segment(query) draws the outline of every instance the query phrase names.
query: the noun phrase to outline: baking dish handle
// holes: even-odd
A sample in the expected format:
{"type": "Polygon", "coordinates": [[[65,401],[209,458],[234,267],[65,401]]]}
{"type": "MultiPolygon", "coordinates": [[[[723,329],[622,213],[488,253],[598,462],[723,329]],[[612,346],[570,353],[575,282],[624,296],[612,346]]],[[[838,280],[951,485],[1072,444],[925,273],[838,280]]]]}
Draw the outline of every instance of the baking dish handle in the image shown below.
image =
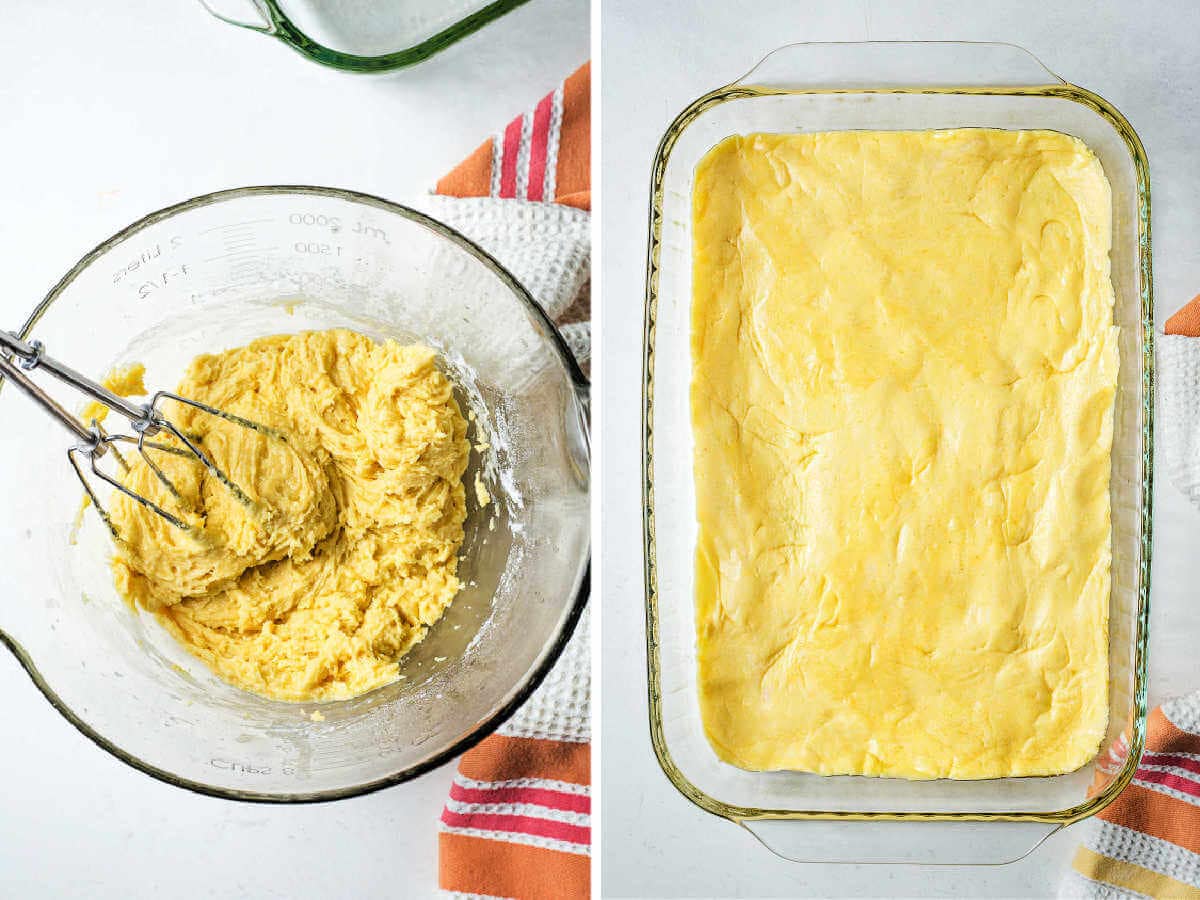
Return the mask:
{"type": "Polygon", "coordinates": [[[1014,44],[992,42],[920,41],[821,43],[801,43],[786,45],[771,52],[733,84],[781,90],[830,89],[854,90],[922,88],[1021,87],[1060,85],[1066,82],[1028,51],[1014,44]],[[842,77],[836,73],[853,73],[842,77]]]}
{"type": "Polygon", "coordinates": [[[276,30],[271,15],[260,0],[199,0],[202,7],[210,14],[222,22],[238,27],[267,34],[274,34],[276,30]],[[239,17],[232,9],[236,8],[242,14],[250,14],[256,17],[252,22],[239,17]]]}
{"type": "Polygon", "coordinates": [[[1062,825],[1034,822],[926,821],[810,820],[758,819],[738,822],[775,855],[792,862],[903,864],[930,865],[998,865],[1017,861],[1033,851],[1062,825]]]}

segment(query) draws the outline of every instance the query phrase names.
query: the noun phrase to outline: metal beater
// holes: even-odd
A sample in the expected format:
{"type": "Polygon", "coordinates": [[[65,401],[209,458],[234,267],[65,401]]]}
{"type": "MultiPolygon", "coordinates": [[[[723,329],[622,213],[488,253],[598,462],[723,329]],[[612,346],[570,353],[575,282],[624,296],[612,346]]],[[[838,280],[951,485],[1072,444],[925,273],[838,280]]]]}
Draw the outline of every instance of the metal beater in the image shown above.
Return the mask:
{"type": "Polygon", "coordinates": [[[97,462],[111,450],[121,472],[129,473],[130,467],[117,444],[135,445],[139,454],[171,496],[182,501],[179,491],[147,451],[154,450],[180,456],[192,456],[242,503],[252,505],[251,499],[200,449],[198,436],[190,435],[170,421],[158,408],[163,400],[173,400],[263,434],[286,440],[283,434],[253,421],[168,391],[156,391],[147,404],[136,404],[118,395],[48,355],[39,341],[26,342],[14,334],[0,330],[0,375],[19,387],[76,436],[78,442],[67,450],[68,459],[89,497],[114,537],[119,539],[116,529],[85,473],[85,466],[92,474],[180,529],[188,531],[194,527],[149,498],[130,489],[118,478],[104,471],[97,462]],[[42,369],[128,419],[132,434],[109,434],[96,419],[87,424],[69,412],[25,373],[42,369]],[[149,439],[165,433],[181,443],[177,446],[149,439]]]}

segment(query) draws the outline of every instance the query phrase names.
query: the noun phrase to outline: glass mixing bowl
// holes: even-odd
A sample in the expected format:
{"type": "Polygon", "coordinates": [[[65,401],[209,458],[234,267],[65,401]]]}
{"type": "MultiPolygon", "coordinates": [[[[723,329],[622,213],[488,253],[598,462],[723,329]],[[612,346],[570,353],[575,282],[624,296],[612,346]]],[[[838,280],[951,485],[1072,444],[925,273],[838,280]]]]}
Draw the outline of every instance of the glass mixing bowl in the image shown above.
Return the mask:
{"type": "MultiPolygon", "coordinates": [[[[467,484],[479,475],[493,499],[483,507],[468,489],[468,516],[459,572],[464,586],[439,623],[401,662],[401,679],[355,699],[304,704],[268,700],[228,686],[177,645],[152,616],[133,610],[116,594],[108,568],[111,547],[104,525],[91,510],[77,516],[83,492],[66,460],[69,434],[18,391],[1,389],[0,502],[5,511],[7,601],[0,609],[0,639],[13,651],[51,704],[89,738],[127,763],[169,783],[225,798],[279,802],[335,799],[401,782],[441,764],[486,736],[530,694],[558,657],[587,599],[589,558],[587,383],[552,323],[508,272],[473,243],[427,216],[381,199],[341,190],[290,186],[241,188],[203,196],[149,215],[83,256],[35,309],[19,333],[42,340],[48,352],[95,377],[122,363],[142,361],[150,388],[172,388],[191,358],[270,334],[345,326],[379,339],[419,340],[438,350],[468,417],[473,450],[467,484]]],[[[61,391],[56,395],[78,411],[82,401],[61,391]]]]}

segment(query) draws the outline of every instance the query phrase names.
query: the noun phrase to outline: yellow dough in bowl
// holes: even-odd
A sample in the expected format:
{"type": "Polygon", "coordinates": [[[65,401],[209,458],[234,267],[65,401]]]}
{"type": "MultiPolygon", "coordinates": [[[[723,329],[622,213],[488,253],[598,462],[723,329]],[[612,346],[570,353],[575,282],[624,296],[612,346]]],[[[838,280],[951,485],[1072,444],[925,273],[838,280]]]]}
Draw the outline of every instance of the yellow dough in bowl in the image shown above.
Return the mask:
{"type": "Polygon", "coordinates": [[[175,498],[145,462],[136,461],[125,482],[189,524],[186,532],[118,494],[110,515],[119,537],[112,567],[120,594],[154,614],[180,643],[233,685],[270,697],[289,700],[335,699],[357,695],[396,678],[399,658],[437,621],[460,587],[456,572],[466,512],[463,478],[469,453],[465,421],[430,348],[373,340],[347,330],[264,337],[244,347],[194,359],[176,392],[260,424],[268,430],[254,430],[168,400],[163,411],[209,456],[244,496],[240,497],[193,459],[151,449],[150,455],[180,495],[175,498]]]}
{"type": "Polygon", "coordinates": [[[705,731],[721,759],[747,769],[961,779],[1058,774],[1076,769],[1094,756],[1106,731],[1110,524],[1109,478],[1118,354],[1109,266],[1112,196],[1099,162],[1081,141],[1055,132],[961,129],[925,132],[854,132],[734,136],[713,147],[696,168],[693,212],[692,407],[698,523],[696,601],[699,700],[705,731]]]}

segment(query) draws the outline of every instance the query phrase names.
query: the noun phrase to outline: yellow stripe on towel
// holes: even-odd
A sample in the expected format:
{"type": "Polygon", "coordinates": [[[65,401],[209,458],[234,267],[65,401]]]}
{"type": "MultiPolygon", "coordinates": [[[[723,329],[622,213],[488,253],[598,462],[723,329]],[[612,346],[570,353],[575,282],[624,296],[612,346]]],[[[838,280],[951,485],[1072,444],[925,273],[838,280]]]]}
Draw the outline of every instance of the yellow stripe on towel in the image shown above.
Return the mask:
{"type": "Polygon", "coordinates": [[[1155,898],[1178,898],[1182,900],[1200,900],[1200,890],[1190,885],[1135,864],[1106,857],[1085,847],[1079,847],[1073,862],[1074,869],[1087,878],[1155,898]]]}

